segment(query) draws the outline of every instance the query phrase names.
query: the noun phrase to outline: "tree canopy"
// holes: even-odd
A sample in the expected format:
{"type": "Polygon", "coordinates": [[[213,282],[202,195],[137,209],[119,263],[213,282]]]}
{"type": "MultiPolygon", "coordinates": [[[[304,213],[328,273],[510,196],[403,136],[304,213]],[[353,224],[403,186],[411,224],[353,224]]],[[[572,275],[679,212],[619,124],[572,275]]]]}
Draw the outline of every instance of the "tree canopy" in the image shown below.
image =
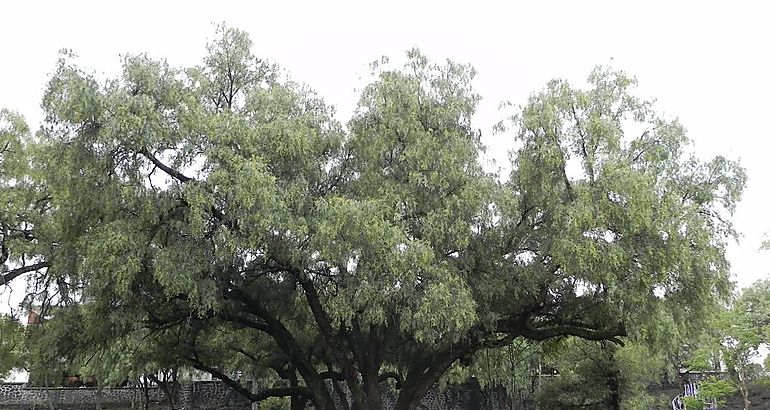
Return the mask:
{"type": "Polygon", "coordinates": [[[2,216],[4,248],[17,259],[3,260],[5,278],[34,270],[39,302],[62,305],[60,312],[79,346],[99,352],[104,370],[134,371],[150,362],[160,366],[186,365],[212,373],[255,402],[274,396],[291,396],[294,403],[312,402],[319,409],[332,409],[339,399],[350,409],[379,409],[384,382],[398,389],[397,409],[411,409],[455,362],[472,362],[478,351],[507,346],[521,339],[540,341],[566,336],[619,343],[627,336],[642,340],[665,339],[664,329],[644,324],[653,316],[674,328],[691,322],[702,308],[730,294],[724,247],[735,233],[730,220],[746,179],[739,164],[721,157],[703,162],[692,155],[683,125],[655,113],[652,104],[633,95],[635,80],[622,72],[600,67],[592,72],[584,89],[556,79],[534,94],[500,131],[516,141],[510,176],[500,179],[480,166],[481,134],[470,123],[480,98],[473,88],[474,68],[453,62],[435,63],[416,50],[408,52],[405,66],[378,65],[346,127],[335,119],[334,110],[309,88],[282,76],[277,66],[255,57],[247,34],[222,26],[199,67],[177,68],[142,55],[124,57],[121,77],[103,80],[77,66],[72,55],[63,55],[48,84],[42,104],[47,117],[33,139],[17,115],[3,113],[14,125],[1,134],[13,144],[26,139],[31,159],[15,165],[3,156],[3,183],[25,192],[2,216]],[[278,381],[251,391],[232,376],[235,370],[264,375],[278,381]]]}

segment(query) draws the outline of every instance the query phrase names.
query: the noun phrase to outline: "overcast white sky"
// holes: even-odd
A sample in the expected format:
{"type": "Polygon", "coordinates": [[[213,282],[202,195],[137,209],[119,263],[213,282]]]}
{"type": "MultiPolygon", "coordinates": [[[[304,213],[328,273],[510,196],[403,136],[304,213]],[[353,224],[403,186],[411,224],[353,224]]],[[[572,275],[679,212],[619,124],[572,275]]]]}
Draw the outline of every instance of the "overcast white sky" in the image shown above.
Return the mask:
{"type": "Polygon", "coordinates": [[[766,2],[699,2],[544,1],[516,2],[387,1],[177,2],[156,0],[123,2],[42,1],[6,1],[0,9],[0,106],[17,110],[36,128],[42,116],[39,106],[42,91],[62,47],[74,50],[80,57],[80,65],[111,76],[118,72],[121,54],[146,52],[153,58],[167,58],[172,65],[197,65],[205,52],[205,41],[213,35],[213,23],[223,22],[251,33],[256,55],[277,62],[296,80],[310,84],[330,103],[337,105],[342,121],[353,109],[357,97],[354,91],[368,72],[367,64],[381,56],[401,57],[406,49],[416,46],[436,61],[448,58],[473,64],[479,72],[476,85],[483,99],[475,126],[481,129],[491,153],[503,161],[510,146],[505,136],[491,136],[491,127],[499,118],[496,105],[503,99],[522,105],[530,93],[541,88],[550,78],[561,77],[576,83],[582,82],[594,65],[610,63],[635,75],[640,83],[640,95],[658,98],[657,108],[672,117],[677,116],[688,129],[699,157],[721,154],[740,159],[749,173],[748,188],[734,218],[744,238],[728,250],[734,277],[742,287],[770,273],[770,252],[757,252],[764,235],[770,228],[770,220],[766,218],[770,197],[765,180],[769,172],[767,115],[770,107],[770,25],[767,21],[770,9],[766,2]]]}

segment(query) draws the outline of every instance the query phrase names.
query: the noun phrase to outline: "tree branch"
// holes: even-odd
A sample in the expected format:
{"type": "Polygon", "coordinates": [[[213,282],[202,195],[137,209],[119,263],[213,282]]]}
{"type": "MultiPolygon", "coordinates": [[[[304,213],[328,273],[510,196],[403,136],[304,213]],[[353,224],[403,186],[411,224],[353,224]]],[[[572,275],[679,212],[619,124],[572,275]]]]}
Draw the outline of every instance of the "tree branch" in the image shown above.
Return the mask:
{"type": "Polygon", "coordinates": [[[584,157],[586,166],[589,176],[591,182],[594,182],[595,176],[594,178],[593,159],[593,154],[589,156],[586,146],[587,139],[585,134],[583,131],[583,126],[577,113],[575,107],[574,102],[570,107],[573,118],[576,123],[576,128],[581,139],[581,147],[582,153],[584,157]]]}
{"type": "Polygon", "coordinates": [[[186,358],[197,369],[208,372],[213,376],[221,380],[234,390],[252,402],[256,402],[264,400],[270,397],[276,397],[299,396],[310,398],[311,394],[310,390],[304,386],[280,387],[267,389],[256,393],[252,392],[237,381],[229,377],[214,367],[209,366],[194,358],[186,358]]]}
{"type": "Polygon", "coordinates": [[[10,270],[2,275],[2,279],[0,280],[0,284],[5,285],[14,279],[26,273],[36,271],[45,268],[50,267],[50,262],[46,261],[34,264],[10,270]]]}
{"type": "Polygon", "coordinates": [[[220,316],[223,320],[257,330],[262,331],[266,333],[270,333],[270,327],[265,323],[256,321],[242,315],[238,314],[233,314],[225,313],[220,316]]]}
{"type": "Polygon", "coordinates": [[[314,386],[314,383],[322,383],[316,371],[306,356],[305,352],[292,334],[277,317],[272,314],[254,298],[249,294],[240,289],[235,288],[228,292],[227,296],[240,303],[243,310],[263,320],[265,325],[264,332],[271,336],[278,346],[288,357],[307,384],[314,386]]]}
{"type": "Polygon", "coordinates": [[[303,289],[307,300],[314,318],[321,332],[322,338],[331,352],[336,362],[342,365],[344,371],[345,379],[352,394],[355,402],[363,402],[365,395],[358,378],[354,377],[356,370],[351,360],[346,355],[341,354],[337,346],[341,344],[339,338],[335,337],[331,324],[331,320],[321,304],[320,297],[312,281],[302,276],[301,272],[295,268],[290,271],[303,289]]]}
{"type": "Polygon", "coordinates": [[[164,164],[148,150],[146,148],[142,148],[139,153],[146,157],[153,165],[161,169],[167,174],[173,178],[183,183],[191,182],[193,179],[184,175],[180,172],[164,164]]]}
{"type": "Polygon", "coordinates": [[[593,329],[585,327],[567,324],[558,324],[535,329],[525,326],[518,329],[518,333],[527,339],[540,341],[561,336],[574,336],[589,340],[594,340],[596,341],[607,340],[622,346],[626,344],[617,337],[621,336],[627,336],[625,329],[621,324],[614,328],[598,329],[593,329]]]}

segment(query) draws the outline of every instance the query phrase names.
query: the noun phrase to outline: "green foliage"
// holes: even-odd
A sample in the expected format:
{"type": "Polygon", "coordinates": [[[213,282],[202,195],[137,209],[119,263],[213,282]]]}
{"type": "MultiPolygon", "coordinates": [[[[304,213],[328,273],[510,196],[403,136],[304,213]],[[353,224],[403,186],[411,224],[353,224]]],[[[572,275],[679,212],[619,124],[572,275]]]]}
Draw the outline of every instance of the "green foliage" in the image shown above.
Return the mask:
{"type": "MultiPolygon", "coordinates": [[[[757,282],[741,291],[730,307],[713,309],[706,318],[707,325],[701,333],[684,364],[690,369],[704,371],[723,370],[722,365],[732,380],[732,386],[738,385],[745,400],[748,401],[750,382],[759,379],[762,373],[762,366],[756,362],[760,347],[769,341],[770,329],[770,284],[766,280],[757,282]]],[[[724,387],[717,384],[716,387],[724,387]]]]}
{"type": "Polygon", "coordinates": [[[682,401],[687,409],[694,409],[699,410],[704,408],[705,402],[703,398],[694,396],[688,396],[684,397],[682,401]]]}
{"type": "Polygon", "coordinates": [[[718,404],[724,404],[726,398],[733,395],[738,391],[738,387],[734,383],[712,377],[711,377],[699,383],[699,393],[697,397],[685,397],[685,404],[688,408],[701,409],[707,403],[714,401],[718,404]]]}
{"type": "Polygon", "coordinates": [[[0,313],[0,381],[8,375],[12,369],[20,367],[23,363],[22,356],[23,349],[22,345],[23,337],[23,329],[20,323],[12,317],[0,313]]]}
{"type": "Polygon", "coordinates": [[[290,404],[289,400],[285,398],[280,398],[272,397],[267,399],[260,403],[260,408],[267,410],[287,410],[290,408],[290,404]]]}
{"type": "Polygon", "coordinates": [[[691,354],[690,358],[684,364],[687,369],[693,371],[712,371],[719,370],[720,366],[721,355],[718,354],[718,350],[715,351],[713,345],[705,345],[695,349],[691,354]]]}
{"type": "MultiPolygon", "coordinates": [[[[57,320],[53,321],[42,320],[42,323],[27,326],[24,345],[24,358],[28,362],[29,378],[29,383],[35,386],[60,386],[62,382],[62,376],[80,374],[80,363],[77,359],[81,357],[85,360],[96,352],[92,352],[88,355],[78,349],[82,346],[86,346],[88,342],[83,339],[88,336],[83,332],[84,326],[84,318],[80,307],[56,308],[55,316],[57,320]]],[[[44,316],[48,316],[47,312],[44,316]]]]}
{"type": "Polygon", "coordinates": [[[723,358],[728,370],[739,385],[747,406],[748,404],[748,382],[759,377],[760,372],[759,365],[754,362],[759,353],[759,349],[762,344],[770,343],[770,281],[765,280],[756,282],[751,286],[743,290],[730,310],[726,311],[719,325],[724,340],[722,344],[723,358]]]}
{"type": "Polygon", "coordinates": [[[770,280],[760,280],[743,290],[735,305],[735,310],[741,313],[740,319],[744,321],[747,327],[753,328],[756,332],[756,337],[762,342],[770,342],[770,280]]]}
{"type": "Polygon", "coordinates": [[[718,404],[724,404],[724,399],[735,394],[738,390],[737,386],[730,382],[712,377],[700,383],[699,395],[707,399],[712,399],[716,400],[718,404]]]}
{"type": "Polygon", "coordinates": [[[760,344],[770,341],[770,308],[770,281],[759,281],[742,291],[732,308],[725,312],[718,324],[726,340],[723,344],[728,367],[745,367],[749,365],[753,358],[757,356],[760,344]]]}
{"type": "MultiPolygon", "coordinates": [[[[470,366],[464,367],[465,371],[459,373],[454,382],[460,383],[465,381],[469,375],[475,375],[482,386],[503,386],[513,396],[532,394],[535,387],[532,382],[533,375],[537,370],[537,365],[543,354],[543,349],[548,349],[548,344],[539,343],[523,339],[519,339],[507,346],[501,348],[489,349],[478,352],[470,366]]],[[[459,362],[456,367],[464,368],[459,362]]]]}
{"type": "Polygon", "coordinates": [[[558,374],[542,376],[542,385],[538,391],[536,397],[539,408],[616,408],[615,405],[622,405],[622,408],[645,408],[654,403],[655,399],[647,393],[648,389],[660,383],[666,372],[666,365],[662,357],[654,354],[645,346],[634,344],[618,347],[611,344],[583,341],[576,339],[570,339],[555,347],[554,352],[547,357],[546,366],[557,370],[558,374]]]}
{"type": "Polygon", "coordinates": [[[757,379],[756,382],[757,385],[760,386],[766,390],[770,391],[770,376],[762,376],[757,379]]]}
{"type": "Polygon", "coordinates": [[[22,116],[6,109],[0,109],[0,287],[28,272],[35,272],[46,268],[48,263],[39,260],[50,253],[52,244],[49,214],[50,197],[41,185],[39,170],[32,166],[31,157],[37,153],[37,147],[22,116]]]}
{"type": "MultiPolygon", "coordinates": [[[[730,219],[746,178],[739,164],[719,157],[705,163],[685,154],[689,143],[683,127],[656,114],[650,103],[633,96],[634,79],[621,72],[597,67],[584,90],[555,79],[533,96],[510,122],[518,149],[512,153],[512,173],[505,182],[482,171],[480,134],[470,123],[480,98],[473,88],[474,68],[452,62],[436,64],[414,49],[404,67],[374,66],[372,83],[363,89],[357,109],[345,128],[334,119],[332,109],[310,89],[281,76],[276,66],[254,57],[247,34],[222,26],[199,67],[176,68],[142,55],[124,57],[122,77],[102,81],[77,66],[71,54],[62,55],[42,99],[47,119],[31,149],[30,193],[20,204],[35,204],[36,194],[45,193],[44,207],[32,213],[35,239],[14,246],[51,267],[37,270],[37,303],[63,306],[32,336],[40,340],[32,357],[66,363],[110,380],[166,368],[195,367],[239,386],[230,375],[239,370],[280,384],[259,394],[240,391],[256,402],[272,394],[308,396],[319,410],[331,408],[333,401],[324,381],[344,379],[356,409],[375,405],[381,378],[395,379],[401,390],[397,409],[408,408],[446,373],[491,369],[484,383],[518,383],[526,369],[520,357],[496,367],[494,360],[535,342],[573,336],[594,341],[619,341],[624,335],[647,346],[661,346],[687,325],[697,327],[699,313],[729,296],[728,265],[723,254],[726,241],[735,235],[730,219]]],[[[610,366],[618,386],[637,393],[644,382],[623,376],[617,363],[635,367],[644,380],[651,376],[642,345],[617,350],[606,343],[569,342],[592,350],[577,369],[565,369],[564,381],[583,375],[601,376],[595,361],[610,366]]]]}

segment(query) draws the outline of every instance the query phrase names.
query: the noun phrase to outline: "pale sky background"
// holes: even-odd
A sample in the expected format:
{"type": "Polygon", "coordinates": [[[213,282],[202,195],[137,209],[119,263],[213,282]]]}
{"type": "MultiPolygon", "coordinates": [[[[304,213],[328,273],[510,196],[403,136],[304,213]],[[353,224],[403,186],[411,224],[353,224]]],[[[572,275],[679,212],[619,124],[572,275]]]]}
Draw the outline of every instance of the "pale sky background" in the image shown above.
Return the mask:
{"type": "MultiPolygon", "coordinates": [[[[483,98],[474,125],[482,131],[491,155],[505,163],[511,136],[492,136],[491,126],[502,117],[496,109],[502,99],[523,105],[528,95],[556,76],[580,84],[595,65],[609,63],[638,77],[640,96],[658,98],[656,108],[670,117],[679,117],[695,144],[695,153],[704,158],[719,154],[741,160],[749,175],[747,190],[734,218],[743,238],[728,249],[734,278],[741,287],[770,274],[770,252],[757,251],[770,224],[767,214],[770,197],[765,180],[770,167],[767,149],[770,88],[770,2],[579,1],[486,2],[416,1],[349,2],[329,1],[235,2],[153,1],[124,2],[42,1],[9,1],[0,5],[0,106],[18,110],[35,130],[43,116],[39,106],[44,86],[62,47],[72,49],[80,56],[79,64],[107,77],[118,74],[121,54],[147,52],[152,58],[165,58],[175,66],[197,65],[205,53],[206,39],[213,37],[214,23],[223,22],[248,32],[254,42],[254,54],[280,64],[295,80],[309,84],[338,109],[340,121],[346,121],[356,102],[356,94],[368,72],[367,64],[383,55],[399,58],[414,45],[438,62],[447,58],[473,64],[478,71],[476,86],[483,98]]],[[[0,311],[8,310],[7,293],[0,295],[0,311]]]]}

